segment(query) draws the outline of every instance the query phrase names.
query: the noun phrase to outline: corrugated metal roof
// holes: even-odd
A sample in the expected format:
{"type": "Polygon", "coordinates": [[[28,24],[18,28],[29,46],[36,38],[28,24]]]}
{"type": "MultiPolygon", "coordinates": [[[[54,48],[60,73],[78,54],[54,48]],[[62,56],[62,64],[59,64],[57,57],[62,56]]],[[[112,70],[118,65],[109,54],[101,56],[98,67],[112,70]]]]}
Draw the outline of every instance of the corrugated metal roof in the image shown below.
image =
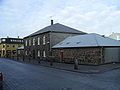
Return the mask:
{"type": "Polygon", "coordinates": [[[76,33],[80,34],[78,33],[85,34],[85,32],[80,31],[69,27],[58,23],[55,24],[51,25],[44,28],[28,36],[27,37],[36,35],[42,33],[44,33],[49,31],[58,32],[62,32],[72,33],[76,33]]]}
{"type": "Polygon", "coordinates": [[[102,47],[109,46],[120,46],[120,42],[116,40],[106,37],[104,37],[98,34],[93,33],[91,34],[79,35],[66,38],[66,39],[54,46],[52,47],[55,48],[63,48],[78,47],[97,47],[102,46],[100,47],[104,46],[102,47]]]}

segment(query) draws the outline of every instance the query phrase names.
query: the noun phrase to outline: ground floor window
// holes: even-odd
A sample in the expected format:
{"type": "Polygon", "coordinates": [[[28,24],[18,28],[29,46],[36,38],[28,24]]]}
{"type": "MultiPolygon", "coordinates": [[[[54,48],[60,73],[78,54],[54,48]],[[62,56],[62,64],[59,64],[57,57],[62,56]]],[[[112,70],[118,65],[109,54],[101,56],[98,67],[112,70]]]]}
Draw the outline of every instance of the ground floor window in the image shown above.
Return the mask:
{"type": "Polygon", "coordinates": [[[47,52],[43,51],[43,57],[46,57],[46,53],[47,52]]]}
{"type": "Polygon", "coordinates": [[[40,57],[40,50],[38,50],[38,57],[40,57]]]}

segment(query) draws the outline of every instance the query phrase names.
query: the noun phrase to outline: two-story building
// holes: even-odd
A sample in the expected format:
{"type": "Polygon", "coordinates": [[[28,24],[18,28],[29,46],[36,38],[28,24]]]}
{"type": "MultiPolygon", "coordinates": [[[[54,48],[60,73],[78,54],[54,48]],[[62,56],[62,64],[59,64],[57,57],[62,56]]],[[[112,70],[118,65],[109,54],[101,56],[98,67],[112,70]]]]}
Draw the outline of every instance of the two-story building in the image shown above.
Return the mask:
{"type": "Polygon", "coordinates": [[[17,56],[16,55],[16,49],[19,47],[23,46],[23,39],[19,38],[12,38],[6,37],[8,38],[1,38],[0,41],[0,57],[4,57],[9,58],[17,56]]]}
{"type": "Polygon", "coordinates": [[[26,59],[30,59],[47,58],[52,55],[52,51],[51,47],[58,43],[66,38],[70,36],[78,35],[82,35],[87,33],[74,29],[69,27],[58,23],[54,24],[53,25],[53,20],[51,20],[51,25],[44,28],[24,38],[24,49],[25,57],[26,59]]]}

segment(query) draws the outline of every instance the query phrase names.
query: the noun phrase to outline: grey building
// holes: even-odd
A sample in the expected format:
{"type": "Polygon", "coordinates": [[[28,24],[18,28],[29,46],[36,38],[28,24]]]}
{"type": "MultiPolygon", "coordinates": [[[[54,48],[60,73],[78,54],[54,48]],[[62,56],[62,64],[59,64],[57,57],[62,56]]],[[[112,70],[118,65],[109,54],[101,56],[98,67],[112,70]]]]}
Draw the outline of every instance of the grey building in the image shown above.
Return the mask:
{"type": "Polygon", "coordinates": [[[109,34],[109,38],[115,39],[116,40],[120,40],[120,33],[115,33],[113,32],[110,36],[109,34]]]}
{"type": "Polygon", "coordinates": [[[25,58],[34,59],[38,59],[40,58],[45,59],[52,55],[52,51],[51,47],[55,45],[60,42],[66,38],[70,36],[78,35],[82,35],[87,33],[74,29],[69,27],[58,23],[54,24],[53,25],[53,20],[51,20],[51,25],[44,28],[24,38],[24,48],[25,58]]]}
{"type": "Polygon", "coordinates": [[[63,61],[66,62],[74,62],[75,58],[76,59],[78,60],[80,64],[101,64],[115,62],[120,62],[120,42],[116,40],[101,36],[102,35],[94,34],[86,34],[84,35],[79,35],[66,38],[66,39],[54,46],[53,47],[53,55],[55,58],[57,60],[61,62],[63,61]]]}

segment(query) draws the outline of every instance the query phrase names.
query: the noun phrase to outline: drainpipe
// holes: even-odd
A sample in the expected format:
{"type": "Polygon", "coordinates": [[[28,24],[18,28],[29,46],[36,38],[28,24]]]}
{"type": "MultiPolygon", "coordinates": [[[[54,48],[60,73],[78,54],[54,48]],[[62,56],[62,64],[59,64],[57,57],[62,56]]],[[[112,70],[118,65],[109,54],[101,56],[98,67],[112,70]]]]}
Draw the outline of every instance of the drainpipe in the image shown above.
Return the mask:
{"type": "Polygon", "coordinates": [[[104,56],[104,49],[105,48],[101,47],[101,64],[105,63],[104,56]]]}

